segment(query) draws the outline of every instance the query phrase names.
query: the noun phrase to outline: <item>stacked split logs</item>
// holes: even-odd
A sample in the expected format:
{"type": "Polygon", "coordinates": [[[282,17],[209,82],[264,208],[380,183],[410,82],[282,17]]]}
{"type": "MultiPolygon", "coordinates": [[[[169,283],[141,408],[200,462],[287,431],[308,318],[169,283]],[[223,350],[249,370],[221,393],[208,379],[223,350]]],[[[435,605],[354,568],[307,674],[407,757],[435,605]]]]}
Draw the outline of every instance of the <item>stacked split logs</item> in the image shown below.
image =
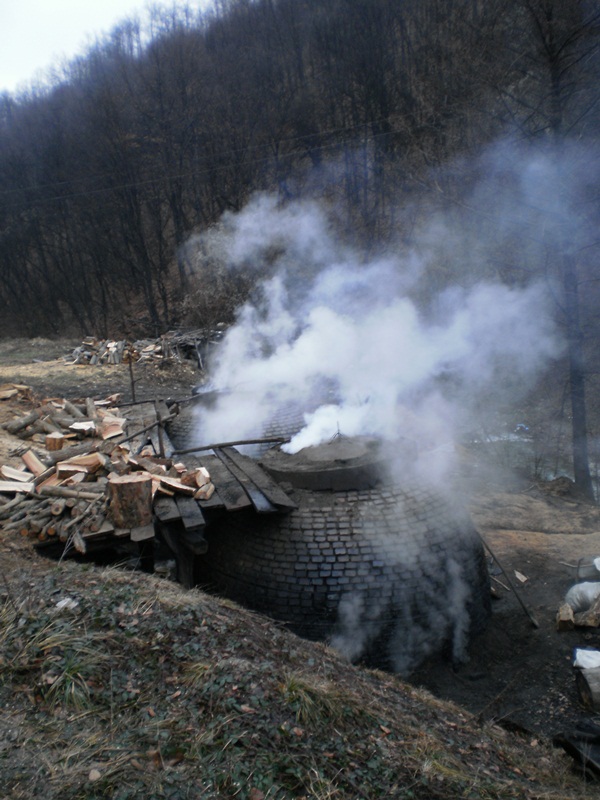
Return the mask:
{"type": "Polygon", "coordinates": [[[208,499],[214,490],[207,470],[201,467],[188,470],[183,464],[149,455],[133,456],[126,447],[116,446],[109,455],[98,451],[69,457],[48,467],[31,449],[22,454],[23,470],[3,466],[0,471],[11,480],[0,481],[0,526],[6,531],[14,531],[39,543],[67,543],[80,553],[88,552],[88,544],[100,545],[115,537],[140,541],[154,537],[152,505],[156,496],[186,495],[199,499],[208,499]]]}
{"type": "Polygon", "coordinates": [[[96,437],[106,440],[122,434],[126,421],[114,406],[120,400],[120,395],[112,395],[98,402],[88,398],[77,404],[64,399],[49,399],[26,415],[11,421],[3,426],[6,431],[22,439],[30,439],[39,444],[44,444],[48,450],[59,450],[70,441],[88,437],[96,437]]]}
{"type": "Polygon", "coordinates": [[[72,364],[111,365],[135,362],[158,362],[168,359],[179,361],[187,359],[197,362],[199,368],[203,370],[203,361],[202,352],[208,347],[215,344],[223,337],[224,325],[215,330],[170,331],[153,340],[147,339],[134,341],[106,339],[98,339],[92,336],[87,337],[72,353],[72,364]]]}
{"type": "Polygon", "coordinates": [[[39,546],[62,544],[66,551],[73,549],[80,553],[102,548],[124,538],[137,542],[154,537],[153,504],[156,497],[184,495],[203,500],[209,499],[214,490],[207,470],[202,467],[188,469],[185,464],[157,456],[152,447],[142,448],[140,453],[133,453],[127,436],[111,442],[113,436],[123,432],[126,420],[110,403],[113,397],[101,402],[86,400],[81,403],[47,401],[32,413],[3,425],[10,432],[21,436],[45,421],[57,426],[57,430],[37,432],[30,437],[42,437],[46,447],[45,452],[28,447],[20,452],[20,467],[0,466],[0,528],[31,538],[39,546]],[[94,434],[96,441],[63,449],[64,440],[72,436],[72,420],[92,423],[94,432],[84,427],[76,428],[75,438],[94,434]]]}

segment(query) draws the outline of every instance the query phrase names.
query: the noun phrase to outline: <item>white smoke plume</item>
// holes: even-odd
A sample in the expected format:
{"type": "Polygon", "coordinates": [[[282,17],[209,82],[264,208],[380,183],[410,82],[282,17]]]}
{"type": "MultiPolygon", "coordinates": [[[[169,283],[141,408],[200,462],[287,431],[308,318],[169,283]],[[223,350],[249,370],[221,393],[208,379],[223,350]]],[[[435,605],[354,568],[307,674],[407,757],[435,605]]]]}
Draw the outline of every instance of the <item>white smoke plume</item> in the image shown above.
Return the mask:
{"type": "MultiPolygon", "coordinates": [[[[241,213],[227,215],[218,233],[226,262],[270,272],[251,300],[239,310],[236,324],[228,331],[212,367],[212,386],[227,392],[212,410],[199,413],[198,439],[205,442],[259,437],[275,411],[289,404],[306,405],[305,426],[286,447],[290,453],[337,435],[374,435],[391,441],[402,437],[418,440],[421,451],[451,450],[454,432],[493,384],[501,395],[503,383],[527,385],[560,349],[546,305],[545,289],[539,284],[519,289],[488,281],[472,287],[443,290],[423,312],[409,297],[425,270],[431,273],[431,253],[413,251],[394,253],[369,261],[338,241],[322,210],[313,202],[279,206],[273,197],[260,195],[241,213]]],[[[443,236],[443,225],[435,219],[435,238],[443,236]]]]}
{"type": "MultiPolygon", "coordinates": [[[[506,159],[494,151],[487,156],[488,189],[475,185],[470,203],[483,211],[476,223],[455,213],[452,223],[438,214],[421,226],[415,246],[389,246],[379,257],[366,257],[341,241],[323,208],[313,201],[281,205],[273,196],[257,195],[242,212],[226,214],[215,232],[204,234],[204,246],[214,234],[223,264],[255,271],[262,279],[250,300],[240,309],[211,366],[211,388],[218,390],[215,404],[198,406],[197,444],[262,437],[273,417],[301,408],[304,418],[286,448],[290,453],[337,436],[370,435],[385,439],[399,454],[415,454],[394,465],[404,472],[410,467],[440,486],[453,462],[455,437],[481,405],[500,404],[530,389],[543,368],[562,353],[562,342],[553,322],[547,285],[525,280],[529,267],[539,256],[531,229],[551,228],[553,216],[544,216],[544,189],[533,190],[547,179],[543,158],[505,174],[506,159]],[[493,278],[489,265],[504,247],[510,250],[511,286],[493,278]],[[431,287],[451,262],[466,264],[462,285],[449,288],[440,277],[437,294],[431,287]],[[515,212],[518,198],[533,209],[530,220],[515,212]],[[504,195],[494,189],[495,172],[510,191],[504,195]],[[482,280],[472,281],[481,262],[482,280]],[[409,447],[395,447],[400,440],[411,440],[409,447]]],[[[413,584],[396,581],[393,628],[389,638],[390,656],[396,670],[407,674],[446,637],[456,662],[464,658],[470,632],[469,601],[473,576],[450,552],[445,562],[420,548],[418,565],[381,535],[381,563],[419,575],[423,589],[418,619],[402,596],[413,584]]],[[[338,626],[331,642],[350,659],[358,658],[383,631],[389,606],[377,581],[367,593],[348,592],[338,607],[338,626]]]]}

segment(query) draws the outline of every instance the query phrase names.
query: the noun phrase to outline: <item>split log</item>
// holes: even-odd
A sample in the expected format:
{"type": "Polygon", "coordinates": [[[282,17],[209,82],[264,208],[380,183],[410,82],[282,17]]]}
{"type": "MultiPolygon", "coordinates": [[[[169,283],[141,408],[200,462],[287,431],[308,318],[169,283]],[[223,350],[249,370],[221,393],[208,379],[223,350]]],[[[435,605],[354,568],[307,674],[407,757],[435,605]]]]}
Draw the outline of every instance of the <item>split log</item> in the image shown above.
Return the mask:
{"type": "Polygon", "coordinates": [[[158,462],[156,460],[139,456],[130,456],[128,459],[128,463],[132,466],[137,468],[156,475],[164,476],[166,472],[166,465],[158,462]]]}
{"type": "Polygon", "coordinates": [[[110,474],[108,482],[109,514],[116,528],[135,528],[149,525],[152,521],[152,476],[141,473],[135,473],[123,475],[110,474]]]}
{"type": "Polygon", "coordinates": [[[59,462],[56,467],[56,474],[61,479],[73,476],[79,474],[87,475],[87,469],[79,465],[68,462],[59,462]]]}
{"type": "Polygon", "coordinates": [[[96,422],[93,420],[77,420],[67,427],[69,430],[85,435],[94,436],[96,433],[96,422]]]}
{"type": "Polygon", "coordinates": [[[0,468],[1,478],[11,481],[29,482],[34,480],[34,475],[28,471],[13,468],[8,465],[4,465],[0,468]]]}
{"type": "Polygon", "coordinates": [[[10,481],[0,480],[0,492],[13,493],[29,493],[35,489],[33,482],[10,481]]]}
{"type": "Polygon", "coordinates": [[[195,494],[196,490],[196,486],[187,486],[177,479],[166,476],[159,476],[161,485],[177,493],[185,494],[191,496],[195,494]]]}
{"type": "Polygon", "coordinates": [[[97,449],[88,443],[82,443],[84,444],[75,445],[65,449],[49,454],[46,460],[47,464],[54,466],[60,461],[66,461],[72,458],[72,457],[84,454],[88,454],[95,451],[97,449]]]}
{"type": "Polygon", "coordinates": [[[46,435],[45,443],[47,451],[55,451],[60,450],[63,448],[65,437],[63,433],[55,431],[46,435]]]}
{"type": "Polygon", "coordinates": [[[568,603],[564,603],[559,609],[556,620],[556,625],[557,631],[573,630],[575,626],[574,614],[573,609],[568,603]]]}
{"type": "Polygon", "coordinates": [[[576,677],[576,683],[580,698],[584,706],[589,709],[596,711],[600,709],[600,667],[577,670],[576,677]]]}
{"type": "Polygon", "coordinates": [[[31,473],[32,472],[36,477],[41,475],[47,470],[47,466],[40,460],[33,450],[27,450],[21,455],[21,459],[31,473]]]}
{"type": "Polygon", "coordinates": [[[207,501],[211,498],[215,491],[215,487],[213,483],[209,482],[198,489],[194,495],[195,500],[207,501]]]}

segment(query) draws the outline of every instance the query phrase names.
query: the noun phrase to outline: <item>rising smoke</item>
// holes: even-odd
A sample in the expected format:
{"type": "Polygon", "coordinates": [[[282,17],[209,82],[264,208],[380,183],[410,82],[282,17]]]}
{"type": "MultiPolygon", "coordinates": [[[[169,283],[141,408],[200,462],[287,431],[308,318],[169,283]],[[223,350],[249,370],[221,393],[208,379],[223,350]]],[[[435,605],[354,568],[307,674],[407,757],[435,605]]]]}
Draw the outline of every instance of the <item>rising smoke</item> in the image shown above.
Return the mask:
{"type": "MultiPolygon", "coordinates": [[[[331,439],[335,435],[373,435],[392,441],[402,437],[417,440],[421,452],[451,452],[454,436],[492,385],[500,398],[504,385],[525,387],[560,349],[547,308],[546,291],[539,283],[516,289],[489,280],[466,288],[443,289],[421,309],[411,298],[423,276],[432,274],[431,252],[399,251],[368,261],[338,240],[321,208],[311,202],[280,206],[272,196],[259,195],[240,214],[228,214],[217,231],[225,262],[270,273],[238,313],[236,324],[228,331],[212,366],[212,387],[228,391],[210,412],[203,411],[198,420],[199,438],[204,442],[259,437],[274,414],[291,403],[305,408],[304,427],[285,448],[290,452],[331,439]]],[[[435,219],[435,237],[445,236],[439,218],[435,219]]],[[[449,243],[457,236],[446,233],[449,243]]]]}
{"type": "MultiPolygon", "coordinates": [[[[515,197],[507,199],[505,210],[496,192],[496,239],[488,241],[489,225],[481,225],[483,237],[474,236],[475,225],[464,229],[436,214],[421,228],[417,245],[390,247],[379,257],[366,257],[341,241],[323,208],[311,201],[281,205],[273,196],[257,195],[241,213],[225,215],[216,229],[203,235],[203,248],[218,248],[224,264],[255,271],[262,277],[251,299],[240,308],[211,365],[211,388],[219,391],[217,403],[198,412],[197,439],[203,443],[261,437],[274,417],[291,408],[303,411],[297,434],[283,448],[292,453],[340,435],[373,435],[389,442],[410,441],[417,449],[397,447],[398,453],[418,453],[409,463],[401,459],[392,466],[404,477],[409,469],[441,487],[454,457],[456,437],[482,403],[505,402],[505,392],[524,394],[562,347],[548,303],[548,284],[520,279],[508,285],[490,275],[474,283],[473,262],[483,263],[502,248],[502,236],[515,207],[515,197]],[[471,261],[462,285],[448,287],[440,277],[437,293],[430,286],[437,269],[460,258],[471,261]]],[[[464,658],[471,622],[469,604],[479,565],[470,531],[464,558],[450,554],[454,543],[449,543],[445,563],[421,550],[415,563],[393,543],[381,539],[378,546],[392,576],[404,568],[423,586],[419,616],[411,610],[411,582],[396,581],[398,594],[393,603],[393,626],[389,637],[390,659],[399,672],[408,672],[447,636],[455,660],[464,658]]],[[[375,579],[369,594],[350,591],[341,599],[333,644],[351,660],[358,658],[390,622],[391,606],[375,579]]],[[[473,195],[475,204],[485,206],[478,186],[473,195]]],[[[539,164],[522,174],[534,175],[539,164]]]]}

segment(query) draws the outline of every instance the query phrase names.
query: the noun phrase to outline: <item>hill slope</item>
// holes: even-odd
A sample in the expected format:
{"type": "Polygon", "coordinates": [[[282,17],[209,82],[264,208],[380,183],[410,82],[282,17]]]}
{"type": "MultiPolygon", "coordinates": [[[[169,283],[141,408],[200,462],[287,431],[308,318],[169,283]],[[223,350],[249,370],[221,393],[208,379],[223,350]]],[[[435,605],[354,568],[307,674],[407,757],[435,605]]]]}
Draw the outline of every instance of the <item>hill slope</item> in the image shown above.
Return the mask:
{"type": "Polygon", "coordinates": [[[0,725],[0,794],[6,798],[198,798],[354,798],[398,797],[561,798],[579,796],[584,785],[570,774],[570,759],[539,742],[516,738],[495,726],[480,726],[469,713],[408,686],[393,676],[352,667],[323,645],[305,642],[263,618],[197,591],[185,592],[172,583],[142,574],[70,563],[56,564],[43,560],[20,543],[2,536],[0,699],[4,711],[0,725]]]}

